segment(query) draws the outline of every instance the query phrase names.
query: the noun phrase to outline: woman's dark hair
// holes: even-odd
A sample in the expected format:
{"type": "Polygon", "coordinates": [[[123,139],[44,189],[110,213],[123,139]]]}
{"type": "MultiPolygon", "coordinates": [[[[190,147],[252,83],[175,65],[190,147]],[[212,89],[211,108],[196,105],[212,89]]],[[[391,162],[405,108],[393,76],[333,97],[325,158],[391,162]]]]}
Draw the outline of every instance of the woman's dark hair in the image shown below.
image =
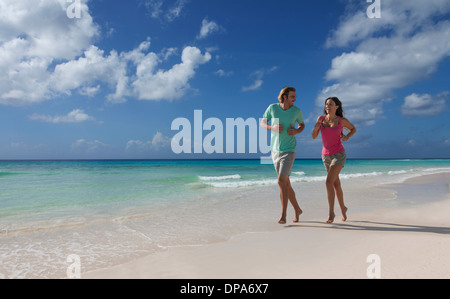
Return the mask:
{"type": "MultiPolygon", "coordinates": [[[[337,107],[339,108],[336,111],[336,115],[342,117],[343,117],[343,110],[341,101],[336,97],[330,97],[325,100],[325,104],[326,106],[326,102],[330,99],[333,100],[337,107]]],[[[324,112],[325,116],[327,114],[325,108],[324,107],[324,112]]]]}

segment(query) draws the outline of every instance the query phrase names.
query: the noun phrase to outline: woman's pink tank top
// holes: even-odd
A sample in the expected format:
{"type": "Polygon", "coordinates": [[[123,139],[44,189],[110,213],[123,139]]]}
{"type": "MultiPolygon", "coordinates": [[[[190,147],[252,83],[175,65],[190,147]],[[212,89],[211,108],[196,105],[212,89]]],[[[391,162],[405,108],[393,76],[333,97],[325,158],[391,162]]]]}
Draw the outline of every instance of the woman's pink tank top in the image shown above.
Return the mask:
{"type": "Polygon", "coordinates": [[[323,144],[322,155],[333,155],[345,151],[341,139],[341,135],[343,128],[341,122],[341,117],[339,117],[339,125],[332,127],[324,127],[322,123],[325,117],[323,116],[320,123],[320,128],[323,144]]]}

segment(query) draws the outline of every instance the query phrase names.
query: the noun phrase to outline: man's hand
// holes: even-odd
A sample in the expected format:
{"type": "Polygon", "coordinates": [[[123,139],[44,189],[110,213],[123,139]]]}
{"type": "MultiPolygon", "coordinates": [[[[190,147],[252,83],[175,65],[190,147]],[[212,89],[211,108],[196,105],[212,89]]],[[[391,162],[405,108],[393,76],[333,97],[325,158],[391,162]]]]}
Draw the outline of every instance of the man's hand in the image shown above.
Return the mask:
{"type": "Polygon", "coordinates": [[[277,124],[272,126],[271,127],[271,131],[278,132],[276,133],[281,133],[284,129],[282,125],[281,124],[277,124]]]}
{"type": "Polygon", "coordinates": [[[291,124],[289,129],[287,131],[288,135],[293,136],[291,135],[296,135],[298,132],[298,130],[291,124]]]}

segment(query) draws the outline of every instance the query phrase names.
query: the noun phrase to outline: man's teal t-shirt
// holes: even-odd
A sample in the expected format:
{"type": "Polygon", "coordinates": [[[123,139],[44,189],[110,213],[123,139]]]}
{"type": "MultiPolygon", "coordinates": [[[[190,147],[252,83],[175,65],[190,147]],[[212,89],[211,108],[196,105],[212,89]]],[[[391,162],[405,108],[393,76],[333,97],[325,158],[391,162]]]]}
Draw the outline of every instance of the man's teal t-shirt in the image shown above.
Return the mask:
{"type": "Polygon", "coordinates": [[[293,136],[288,135],[287,130],[292,126],[297,129],[296,122],[300,125],[303,121],[303,117],[301,109],[295,106],[293,106],[287,110],[282,109],[279,103],[275,103],[270,105],[265,112],[263,116],[266,120],[271,121],[271,127],[279,123],[283,126],[283,131],[280,133],[271,131],[271,151],[280,153],[289,152],[296,152],[296,142],[295,135],[293,136]]]}

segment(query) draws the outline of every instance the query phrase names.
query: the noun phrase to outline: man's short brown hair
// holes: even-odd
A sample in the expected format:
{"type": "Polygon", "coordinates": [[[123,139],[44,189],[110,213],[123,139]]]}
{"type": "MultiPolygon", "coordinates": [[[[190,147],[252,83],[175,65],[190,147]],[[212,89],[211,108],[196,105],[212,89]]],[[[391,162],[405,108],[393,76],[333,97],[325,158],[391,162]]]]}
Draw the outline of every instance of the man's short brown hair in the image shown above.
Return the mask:
{"type": "Polygon", "coordinates": [[[296,89],[293,87],[287,86],[289,87],[284,87],[281,91],[278,97],[278,101],[279,99],[280,103],[284,103],[285,98],[284,97],[284,96],[288,97],[289,92],[294,91],[292,92],[296,92],[296,89]]]}

